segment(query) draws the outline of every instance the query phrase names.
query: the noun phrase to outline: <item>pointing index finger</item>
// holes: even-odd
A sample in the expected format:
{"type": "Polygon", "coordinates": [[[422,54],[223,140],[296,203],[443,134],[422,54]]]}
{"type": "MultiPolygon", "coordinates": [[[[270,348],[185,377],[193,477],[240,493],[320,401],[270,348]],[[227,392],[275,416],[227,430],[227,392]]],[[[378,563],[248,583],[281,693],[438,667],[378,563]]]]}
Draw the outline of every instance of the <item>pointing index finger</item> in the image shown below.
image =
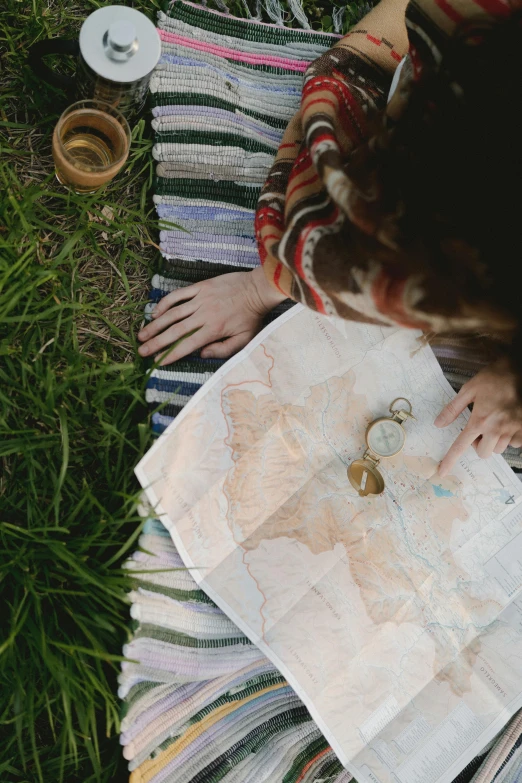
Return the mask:
{"type": "Polygon", "coordinates": [[[439,465],[438,473],[440,477],[446,476],[454,466],[460,456],[465,453],[468,448],[473,444],[479,433],[478,429],[472,428],[468,425],[457,438],[439,465]]]}

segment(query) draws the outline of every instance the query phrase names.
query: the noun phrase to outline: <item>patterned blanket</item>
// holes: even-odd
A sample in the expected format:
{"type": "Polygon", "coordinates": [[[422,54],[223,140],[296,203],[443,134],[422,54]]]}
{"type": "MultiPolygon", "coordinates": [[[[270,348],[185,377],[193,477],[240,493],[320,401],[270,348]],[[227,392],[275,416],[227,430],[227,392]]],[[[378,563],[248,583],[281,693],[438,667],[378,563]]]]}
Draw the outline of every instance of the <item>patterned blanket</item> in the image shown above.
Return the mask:
{"type": "MultiPolygon", "coordinates": [[[[305,708],[275,668],[197,587],[183,565],[164,527],[148,519],[137,551],[128,565],[137,579],[130,612],[137,625],[133,638],[123,651],[130,662],[123,664],[119,689],[125,705],[121,739],[134,783],[151,781],[253,783],[324,779],[344,783],[350,780],[305,708]]],[[[160,245],[164,260],[162,269],[154,276],[148,310],[170,290],[229,271],[249,269],[259,264],[253,221],[258,196],[287,123],[299,104],[303,72],[309,63],[332,45],[333,36],[239,20],[177,0],[166,14],[160,13],[158,25],[163,44],[161,60],[151,82],[155,139],[153,154],[158,163],[154,199],[161,224],[160,245]]],[[[172,366],[151,371],[146,392],[148,404],[161,411],[153,413],[153,430],[160,434],[197,390],[223,362],[192,355],[172,366]]],[[[290,302],[269,315],[275,318],[290,302]]]]}
{"type": "MultiPolygon", "coordinates": [[[[155,137],[154,156],[158,163],[154,201],[161,221],[160,246],[165,259],[164,269],[153,278],[150,307],[171,290],[229,271],[248,270],[259,264],[253,221],[258,197],[287,123],[299,104],[303,73],[308,63],[331,46],[335,36],[300,30],[277,28],[259,22],[239,20],[177,0],[170,8],[168,16],[160,12],[158,24],[163,45],[162,56],[151,83],[155,137]],[[183,227],[185,231],[168,228],[169,222],[183,227]]],[[[154,370],[147,385],[147,402],[156,408],[161,403],[166,403],[160,412],[153,415],[154,432],[161,433],[192,395],[223,362],[193,355],[171,367],[154,370]]],[[[285,308],[284,304],[269,316],[274,319],[285,308]]]]}
{"type": "MultiPolygon", "coordinates": [[[[311,719],[309,713],[276,669],[200,589],[186,570],[164,526],[149,517],[128,567],[135,578],[130,611],[135,624],[131,641],[125,646],[119,693],[124,702],[121,739],[133,783],[336,783],[347,783],[351,779],[311,719]]],[[[163,227],[160,236],[164,267],[153,277],[149,309],[170,290],[228,271],[251,268],[259,263],[254,238],[253,218],[257,198],[286,124],[299,104],[302,74],[307,64],[332,45],[332,36],[236,19],[178,0],[158,19],[164,50],[151,85],[153,101],[154,156],[158,162],[154,202],[163,227]]],[[[151,371],[146,392],[148,404],[161,411],[153,413],[153,430],[159,434],[222,362],[192,355],[172,366],[151,371]]],[[[489,755],[478,756],[460,780],[469,780],[475,772],[486,783],[502,768],[502,782],[515,780],[519,768],[522,719],[515,719],[489,755]]]]}

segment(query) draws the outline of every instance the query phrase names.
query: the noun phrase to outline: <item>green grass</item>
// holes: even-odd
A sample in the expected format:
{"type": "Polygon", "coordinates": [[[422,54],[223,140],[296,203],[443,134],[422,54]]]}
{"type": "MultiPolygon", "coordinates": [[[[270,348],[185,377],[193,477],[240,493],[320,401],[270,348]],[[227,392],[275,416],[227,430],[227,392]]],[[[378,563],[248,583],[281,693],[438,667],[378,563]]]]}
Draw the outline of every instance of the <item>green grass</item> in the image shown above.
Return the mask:
{"type": "Polygon", "coordinates": [[[79,197],[64,190],[54,179],[50,145],[52,129],[67,101],[65,96],[37,82],[25,69],[26,48],[38,38],[59,35],[72,37],[96,3],[20,2],[9,0],[0,15],[0,316],[0,586],[2,611],[0,629],[0,781],[111,781],[125,777],[117,739],[119,711],[116,686],[121,647],[129,633],[128,606],[125,600],[126,581],[120,567],[125,554],[132,549],[139,529],[133,468],[148,443],[149,426],[144,401],[144,369],[136,354],[135,337],[147,292],[156,234],[149,191],[152,177],[151,143],[144,120],[135,128],[131,157],[125,170],[103,194],[79,197]]]}
{"type": "MultiPolygon", "coordinates": [[[[50,145],[53,126],[67,102],[66,96],[38,82],[25,67],[27,48],[39,38],[76,35],[84,16],[103,3],[72,0],[4,0],[0,17],[0,721],[0,780],[4,783],[116,781],[128,778],[117,742],[119,709],[116,688],[121,646],[130,632],[125,592],[128,586],[120,564],[135,544],[140,523],[136,510],[137,489],[132,469],[149,443],[149,423],[144,401],[144,368],[136,356],[136,336],[156,252],[151,196],[152,166],[150,131],[143,119],[134,130],[131,155],[127,166],[107,190],[91,197],[68,193],[54,179],[50,145]]],[[[332,6],[327,0],[304,0],[314,27],[329,29],[332,6]]],[[[153,17],[158,4],[153,0],[133,4],[153,17]]],[[[241,15],[240,0],[230,9],[241,15]]]]}

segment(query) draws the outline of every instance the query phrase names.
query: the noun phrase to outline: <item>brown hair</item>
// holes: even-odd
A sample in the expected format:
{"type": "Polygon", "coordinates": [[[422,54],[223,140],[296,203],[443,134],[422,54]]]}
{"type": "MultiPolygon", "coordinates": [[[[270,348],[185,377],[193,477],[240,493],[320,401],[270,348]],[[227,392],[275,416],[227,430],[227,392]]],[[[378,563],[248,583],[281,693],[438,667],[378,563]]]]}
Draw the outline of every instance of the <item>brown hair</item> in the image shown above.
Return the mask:
{"type": "Polygon", "coordinates": [[[522,225],[522,51],[520,47],[522,10],[495,24],[474,23],[461,27],[453,37],[438,68],[427,72],[413,85],[406,108],[394,127],[381,123],[370,141],[353,155],[346,170],[361,192],[378,193],[377,200],[368,204],[375,230],[372,238],[359,232],[358,242],[362,254],[378,255],[382,263],[425,276],[426,298],[420,308],[440,314],[480,313],[488,324],[491,336],[501,341],[519,380],[519,392],[522,399],[522,263],[519,232],[522,225]],[[386,245],[377,241],[377,236],[390,238],[386,245]]]}

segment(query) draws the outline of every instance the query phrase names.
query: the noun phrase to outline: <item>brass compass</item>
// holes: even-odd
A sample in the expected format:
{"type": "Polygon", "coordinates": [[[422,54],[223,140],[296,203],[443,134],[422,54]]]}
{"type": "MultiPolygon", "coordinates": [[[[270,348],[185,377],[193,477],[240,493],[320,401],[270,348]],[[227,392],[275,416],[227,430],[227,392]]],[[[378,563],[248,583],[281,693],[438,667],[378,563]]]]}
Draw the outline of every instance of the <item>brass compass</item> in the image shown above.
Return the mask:
{"type": "Polygon", "coordinates": [[[392,416],[378,418],[368,425],[365,435],[367,449],[362,459],[358,459],[351,463],[347,471],[350,482],[360,496],[375,495],[381,494],[385,487],[384,479],[377,467],[381,459],[393,457],[403,449],[406,437],[406,432],[403,425],[407,418],[414,419],[411,403],[405,398],[399,397],[392,402],[389,409],[392,416]],[[407,407],[396,407],[397,403],[406,403],[407,407]]]}

